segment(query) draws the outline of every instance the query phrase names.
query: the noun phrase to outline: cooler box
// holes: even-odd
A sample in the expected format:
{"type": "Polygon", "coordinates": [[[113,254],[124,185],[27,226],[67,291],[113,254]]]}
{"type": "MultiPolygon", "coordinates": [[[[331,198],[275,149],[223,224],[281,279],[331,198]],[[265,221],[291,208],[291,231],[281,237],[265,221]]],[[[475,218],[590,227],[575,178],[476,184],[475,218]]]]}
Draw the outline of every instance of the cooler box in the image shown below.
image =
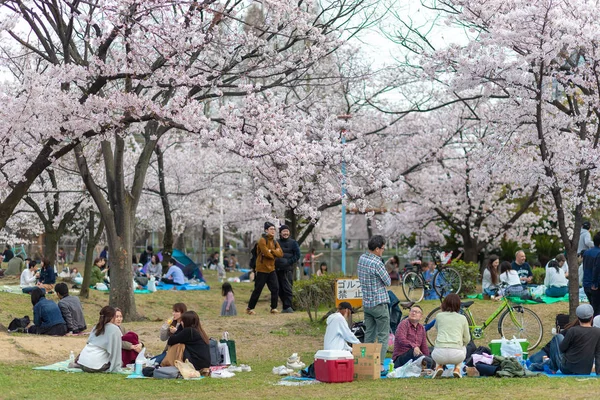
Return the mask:
{"type": "Polygon", "coordinates": [[[314,355],[315,361],[314,360],[315,375],[317,380],[323,382],[329,383],[352,382],[353,380],[354,366],[354,356],[349,351],[331,350],[320,350],[314,355]]]}
{"type": "MultiPolygon", "coordinates": [[[[489,347],[493,355],[497,355],[500,356],[501,354],[501,341],[502,340],[498,339],[497,340],[493,340],[489,343],[489,347]]],[[[528,339],[515,339],[520,343],[522,350],[523,348],[523,352],[522,356],[524,360],[526,360],[528,356],[528,348],[529,344],[527,340],[528,339]]]]}

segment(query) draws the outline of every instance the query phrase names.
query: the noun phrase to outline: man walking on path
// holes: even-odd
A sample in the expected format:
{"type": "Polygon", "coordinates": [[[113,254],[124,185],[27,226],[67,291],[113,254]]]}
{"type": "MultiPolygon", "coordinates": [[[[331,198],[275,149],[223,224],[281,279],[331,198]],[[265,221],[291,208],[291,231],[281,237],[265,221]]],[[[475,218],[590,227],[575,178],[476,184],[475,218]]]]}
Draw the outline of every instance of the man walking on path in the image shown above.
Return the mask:
{"type": "Polygon", "coordinates": [[[391,285],[391,279],[381,258],[384,251],[385,239],[380,235],[375,235],[368,241],[368,251],[360,256],[358,263],[357,270],[363,296],[364,320],[366,329],[365,336],[365,343],[375,343],[375,340],[382,344],[380,362],[384,362],[387,349],[388,338],[390,330],[388,303],[390,302],[386,287],[391,285]]]}
{"type": "Polygon", "coordinates": [[[279,257],[283,257],[283,252],[280,245],[274,238],[276,231],[274,224],[265,221],[264,228],[265,232],[257,243],[256,251],[257,255],[256,262],[255,287],[251,295],[246,312],[250,315],[255,315],[254,309],[257,303],[263,288],[266,283],[271,293],[271,313],[275,314],[279,312],[277,309],[279,287],[278,286],[277,276],[275,272],[275,259],[279,257]]]}
{"type": "Polygon", "coordinates": [[[284,224],[280,226],[279,230],[280,234],[280,238],[278,242],[283,252],[283,256],[275,259],[275,267],[279,289],[279,296],[282,302],[282,313],[293,313],[292,303],[293,291],[292,293],[293,274],[294,266],[300,258],[300,249],[298,244],[294,239],[290,238],[290,231],[288,226],[284,224]]]}

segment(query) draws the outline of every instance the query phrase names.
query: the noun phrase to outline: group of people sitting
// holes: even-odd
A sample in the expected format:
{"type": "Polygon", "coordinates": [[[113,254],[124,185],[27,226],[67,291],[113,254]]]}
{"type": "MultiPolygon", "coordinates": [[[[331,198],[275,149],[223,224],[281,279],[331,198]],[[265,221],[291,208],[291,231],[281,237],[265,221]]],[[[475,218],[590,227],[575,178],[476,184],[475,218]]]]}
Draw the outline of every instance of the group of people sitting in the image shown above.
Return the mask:
{"type": "MultiPolygon", "coordinates": [[[[440,377],[448,364],[454,365],[453,374],[456,378],[461,376],[460,366],[466,356],[466,347],[470,340],[469,326],[465,316],[459,313],[461,302],[460,297],[455,294],[450,294],[444,298],[441,307],[442,311],[437,314],[435,324],[437,331],[437,337],[432,353],[427,345],[425,328],[421,323],[423,312],[422,308],[416,304],[411,307],[408,317],[402,320],[398,325],[395,333],[393,354],[392,358],[395,369],[422,356],[427,368],[435,369],[433,377],[440,377]]],[[[347,343],[356,344],[361,343],[348,326],[347,320],[353,312],[352,306],[346,302],[339,303],[337,312],[329,316],[327,320],[327,327],[324,339],[324,350],[352,350],[347,343]]]]}
{"type": "MultiPolygon", "coordinates": [[[[482,275],[482,288],[483,294],[493,299],[499,299],[502,295],[519,297],[528,296],[529,292],[528,288],[534,286],[532,283],[533,274],[530,265],[526,261],[526,256],[523,250],[518,250],[515,255],[515,259],[512,263],[507,261],[500,262],[499,256],[491,255],[488,260],[482,275]]],[[[545,278],[544,280],[545,290],[544,294],[549,297],[564,297],[568,292],[568,267],[566,263],[566,257],[562,254],[558,254],[555,258],[549,261],[545,268],[545,278]]]]}

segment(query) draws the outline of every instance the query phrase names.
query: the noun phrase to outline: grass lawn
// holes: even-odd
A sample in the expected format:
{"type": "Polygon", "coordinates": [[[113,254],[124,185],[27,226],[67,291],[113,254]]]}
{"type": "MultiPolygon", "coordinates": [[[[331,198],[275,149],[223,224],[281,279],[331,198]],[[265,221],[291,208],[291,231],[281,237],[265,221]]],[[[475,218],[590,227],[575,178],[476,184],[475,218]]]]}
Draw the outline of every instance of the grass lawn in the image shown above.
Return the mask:
{"type": "MultiPolygon", "coordinates": [[[[165,345],[158,338],[158,331],[163,321],[170,317],[171,304],[185,301],[189,309],[197,311],[208,334],[218,339],[226,329],[236,342],[239,363],[246,363],[252,366],[252,372],[237,374],[234,378],[221,380],[209,378],[197,381],[128,380],[119,375],[34,371],[30,368],[67,359],[70,351],[79,352],[85,344],[85,337],[54,337],[0,334],[0,399],[37,398],[56,399],[116,398],[152,398],[179,399],[186,395],[192,398],[224,396],[228,398],[383,398],[434,398],[438,399],[473,398],[539,398],[551,396],[555,398],[590,398],[600,382],[593,379],[580,380],[572,378],[559,379],[543,377],[524,379],[471,378],[434,380],[426,379],[388,379],[376,381],[362,381],[345,384],[317,384],[313,386],[295,387],[275,386],[279,378],[271,373],[272,366],[282,365],[291,353],[298,352],[306,363],[310,363],[315,352],[321,348],[325,326],[309,323],[306,313],[270,315],[268,311],[268,292],[266,288],[253,316],[241,314],[236,317],[224,318],[218,317],[222,300],[214,272],[207,272],[205,277],[213,289],[209,291],[187,292],[168,291],[136,296],[138,310],[147,320],[123,324],[128,329],[138,333],[150,352],[157,355],[165,345]]],[[[29,296],[0,293],[0,321],[6,325],[13,318],[32,314],[29,296]]],[[[545,332],[544,344],[549,338],[555,315],[568,309],[568,303],[559,303],[551,305],[529,305],[543,320],[545,332]]],[[[84,309],[89,328],[97,321],[98,311],[108,300],[108,294],[92,291],[90,298],[84,301],[84,309]]],[[[234,287],[238,311],[243,312],[252,287],[250,284],[238,283],[234,287]]],[[[478,301],[471,307],[477,319],[482,320],[498,306],[492,301],[478,301]]],[[[485,331],[486,337],[480,344],[498,336],[495,323],[485,331]]],[[[422,305],[426,314],[440,303],[426,300],[422,305]]],[[[393,287],[394,292],[402,299],[401,287],[393,287]]],[[[0,285],[14,284],[5,278],[0,285]]],[[[363,318],[355,314],[355,321],[363,318]]]]}

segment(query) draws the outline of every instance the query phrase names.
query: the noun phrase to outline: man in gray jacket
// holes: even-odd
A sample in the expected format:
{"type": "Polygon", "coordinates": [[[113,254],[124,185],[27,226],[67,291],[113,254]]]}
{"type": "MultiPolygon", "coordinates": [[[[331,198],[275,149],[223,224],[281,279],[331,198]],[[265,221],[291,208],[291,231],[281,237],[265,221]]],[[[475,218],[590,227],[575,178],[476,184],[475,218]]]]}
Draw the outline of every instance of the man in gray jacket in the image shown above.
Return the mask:
{"type": "Polygon", "coordinates": [[[87,328],[84,317],[82,306],[78,297],[74,296],[69,296],[68,286],[64,283],[58,283],[54,289],[59,299],[58,306],[67,325],[67,330],[69,334],[76,334],[85,331],[87,328]]]}
{"type": "Polygon", "coordinates": [[[577,253],[579,254],[583,251],[593,248],[594,244],[592,240],[591,234],[589,230],[592,224],[588,221],[583,222],[578,245],[578,249],[577,253]]]}

